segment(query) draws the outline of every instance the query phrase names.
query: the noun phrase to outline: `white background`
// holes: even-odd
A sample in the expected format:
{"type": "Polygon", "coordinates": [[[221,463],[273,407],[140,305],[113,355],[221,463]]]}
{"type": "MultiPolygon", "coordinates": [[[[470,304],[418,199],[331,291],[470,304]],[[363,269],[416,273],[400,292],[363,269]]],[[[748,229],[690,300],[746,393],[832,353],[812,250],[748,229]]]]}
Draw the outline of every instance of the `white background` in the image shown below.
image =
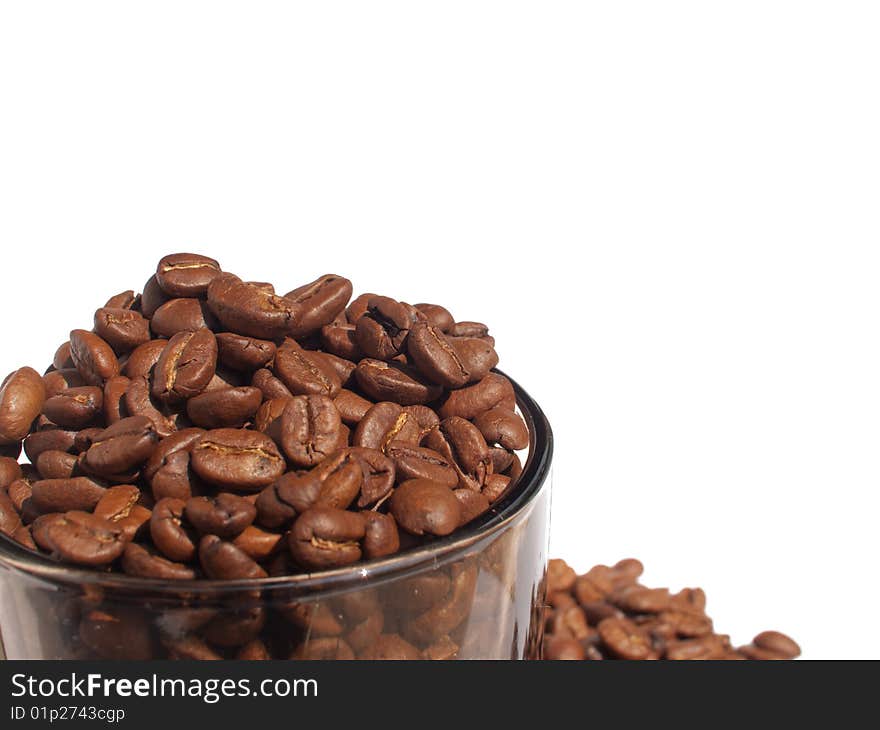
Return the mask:
{"type": "Polygon", "coordinates": [[[181,249],[209,253],[243,277],[273,280],[282,292],[329,270],[351,277],[357,290],[448,304],[458,317],[491,323],[505,367],[545,406],[557,433],[552,551],[581,568],[631,555],[643,558],[652,584],[705,586],[716,625],[742,643],[762,628],[780,628],[798,638],[808,658],[879,657],[880,640],[871,620],[878,601],[877,562],[880,347],[877,338],[880,135],[878,12],[871,2],[454,2],[193,3],[5,2],[0,13],[0,326],[4,333],[0,369],[46,364],[71,327],[90,326],[92,313],[111,293],[143,285],[161,255],[181,249]]]}

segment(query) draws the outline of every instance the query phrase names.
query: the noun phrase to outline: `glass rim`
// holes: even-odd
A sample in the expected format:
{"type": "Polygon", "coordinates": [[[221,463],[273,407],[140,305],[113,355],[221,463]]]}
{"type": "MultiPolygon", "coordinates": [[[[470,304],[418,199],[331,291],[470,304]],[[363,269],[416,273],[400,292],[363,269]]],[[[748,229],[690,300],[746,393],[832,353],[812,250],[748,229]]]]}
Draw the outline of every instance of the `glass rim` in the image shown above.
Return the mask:
{"type": "Polygon", "coordinates": [[[530,508],[546,483],[551,464],[554,444],[551,426],[540,406],[517,382],[496,368],[492,371],[507,378],[513,386],[518,406],[529,430],[529,453],[518,481],[510,491],[464,529],[415,548],[389,556],[326,570],[271,577],[228,580],[205,579],[171,580],[126,575],[70,566],[21,546],[10,537],[0,532],[0,568],[9,568],[55,584],[91,585],[133,593],[165,594],[178,598],[182,594],[218,594],[250,590],[290,590],[307,595],[364,587],[395,578],[404,578],[429,566],[452,560],[502,531],[530,508]]]}

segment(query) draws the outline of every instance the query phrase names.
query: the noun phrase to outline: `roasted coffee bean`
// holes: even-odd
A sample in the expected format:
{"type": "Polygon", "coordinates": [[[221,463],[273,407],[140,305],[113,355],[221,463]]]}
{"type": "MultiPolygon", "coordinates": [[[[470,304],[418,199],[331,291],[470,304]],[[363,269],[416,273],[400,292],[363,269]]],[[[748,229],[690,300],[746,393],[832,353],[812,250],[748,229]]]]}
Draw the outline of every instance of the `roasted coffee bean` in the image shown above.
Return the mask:
{"type": "Polygon", "coordinates": [[[296,520],[290,532],[289,543],[290,552],[297,563],[308,569],[323,569],[351,564],[360,560],[362,553],[361,541],[364,539],[366,526],[362,514],[329,507],[315,507],[300,515],[296,520]]]}
{"type": "Polygon", "coordinates": [[[650,638],[647,633],[627,618],[610,618],[602,621],[598,626],[599,634],[605,647],[617,658],[631,660],[642,660],[659,658],[652,646],[650,638]]]}
{"type": "Polygon", "coordinates": [[[139,539],[148,532],[150,522],[152,515],[151,511],[137,502],[143,497],[137,488],[131,485],[119,485],[108,488],[97,504],[93,512],[97,516],[102,517],[120,529],[127,540],[139,539]]]}
{"type": "Polygon", "coordinates": [[[156,276],[152,275],[145,284],[142,291],[141,300],[141,311],[144,316],[151,319],[160,306],[171,298],[165,293],[159,285],[156,276]]]}
{"type": "Polygon", "coordinates": [[[489,336],[489,329],[484,323],[463,321],[454,323],[448,328],[447,333],[453,337],[484,338],[489,336]]]}
{"type": "Polygon", "coordinates": [[[216,335],[218,350],[218,359],[224,365],[235,370],[250,372],[266,367],[274,359],[277,347],[273,342],[227,332],[216,335]]]}
{"type": "Polygon", "coordinates": [[[341,381],[333,368],[321,353],[304,350],[293,340],[287,339],[277,352],[273,371],[293,395],[322,395],[331,398],[335,397],[341,389],[341,381]]]}
{"type": "Polygon", "coordinates": [[[493,463],[490,450],[479,430],[471,422],[459,417],[450,417],[441,422],[440,426],[429,433],[425,438],[425,445],[437,452],[453,466],[458,475],[460,487],[481,491],[493,469],[493,463]]]}
{"type": "Polygon", "coordinates": [[[31,499],[34,506],[41,513],[76,511],[84,511],[91,512],[105,492],[105,488],[87,477],[75,477],[67,479],[46,479],[35,482],[32,486],[32,494],[31,499]]]}
{"type": "Polygon", "coordinates": [[[257,388],[248,386],[209,391],[193,397],[187,402],[187,414],[194,424],[206,428],[240,427],[253,419],[262,402],[262,392],[257,388]]]}
{"type": "Polygon", "coordinates": [[[330,507],[338,509],[346,509],[361,492],[364,480],[364,471],[361,459],[350,450],[346,449],[330,455],[311,471],[300,474],[291,472],[283,476],[275,485],[278,497],[281,502],[294,508],[298,514],[315,507],[330,507]]]}
{"type": "Polygon", "coordinates": [[[384,453],[392,442],[398,442],[404,444],[417,445],[421,437],[421,429],[414,415],[399,404],[391,402],[381,402],[372,406],[359,422],[352,439],[354,446],[374,449],[384,453]]]}
{"type": "Polygon", "coordinates": [[[253,525],[249,525],[233,539],[233,544],[255,561],[264,561],[276,552],[279,548],[282,538],[281,534],[261,529],[253,525]]]}
{"type": "Polygon", "coordinates": [[[270,370],[266,369],[260,369],[255,372],[252,379],[252,385],[260,389],[263,394],[264,399],[270,399],[287,397],[291,397],[294,395],[281,380],[274,376],[270,370]]]}
{"type": "Polygon", "coordinates": [[[573,660],[578,661],[586,659],[586,653],[582,643],[572,637],[562,636],[554,636],[545,642],[544,651],[544,659],[553,661],[566,660],[573,660]]]}
{"type": "Polygon", "coordinates": [[[96,434],[91,445],[85,453],[81,465],[90,473],[108,477],[125,474],[140,467],[148,460],[156,446],[159,437],[150,418],[142,416],[133,416],[121,420],[96,434]]]}
{"type": "Polygon", "coordinates": [[[350,426],[356,426],[363,418],[368,411],[372,407],[373,403],[354,392],[343,388],[337,395],[334,400],[334,404],[339,412],[343,423],[350,426]]]}
{"type": "Polygon", "coordinates": [[[111,609],[104,608],[88,611],[80,621],[78,635],[83,644],[96,654],[98,658],[108,660],[120,660],[145,661],[154,658],[154,644],[149,625],[142,612],[132,608],[115,607],[111,609]]]}
{"type": "Polygon", "coordinates": [[[106,341],[114,350],[118,354],[129,352],[150,340],[150,322],[139,313],[129,309],[105,307],[97,310],[94,316],[94,327],[95,333],[106,341]]]}
{"type": "Polygon", "coordinates": [[[387,456],[377,450],[363,447],[353,447],[346,450],[356,456],[360,463],[363,474],[363,484],[358,502],[358,507],[363,508],[381,503],[390,494],[396,480],[396,469],[393,461],[387,456]]]}
{"type": "Polygon", "coordinates": [[[254,492],[272,483],[284,473],[286,464],[274,442],[268,437],[258,432],[234,429],[219,429],[210,431],[194,446],[191,456],[191,467],[203,480],[220,488],[254,492]]]}
{"type": "Polygon", "coordinates": [[[85,381],[76,369],[67,368],[62,370],[56,370],[46,373],[42,378],[47,398],[60,394],[69,388],[85,386],[85,381]]]}
{"type": "Polygon", "coordinates": [[[112,309],[139,310],[141,298],[140,295],[132,290],[126,290],[110,297],[103,307],[112,309]]]}
{"type": "Polygon", "coordinates": [[[367,357],[382,360],[389,360],[403,353],[405,344],[412,322],[409,311],[403,304],[387,297],[377,296],[370,299],[366,305],[366,311],[356,321],[356,340],[360,349],[367,357]]]}
{"type": "Polygon", "coordinates": [[[280,440],[281,419],[288,404],[294,399],[291,395],[277,398],[271,398],[263,401],[255,416],[253,425],[256,430],[266,434],[273,438],[276,442],[280,440]]]}
{"type": "Polygon", "coordinates": [[[207,292],[208,304],[212,312],[227,330],[248,336],[273,340],[279,339],[293,334],[296,329],[303,314],[303,306],[285,298],[277,296],[255,285],[241,281],[238,277],[230,274],[222,274],[214,279],[210,284],[207,292]]]}
{"type": "Polygon", "coordinates": [[[796,642],[786,635],[776,631],[764,631],[757,635],[752,642],[753,646],[777,655],[783,659],[793,659],[800,655],[801,651],[799,646],[796,642]]]}
{"type": "Polygon", "coordinates": [[[266,619],[266,611],[263,607],[257,606],[245,610],[229,611],[219,614],[200,630],[206,640],[213,645],[221,647],[239,647],[248,643],[256,638],[265,625],[266,619]]]}
{"type": "MultiPolygon", "coordinates": [[[[262,490],[258,495],[255,502],[257,512],[256,523],[271,529],[283,527],[290,523],[297,516],[297,511],[294,506],[284,501],[279,494],[279,486],[298,478],[296,473],[288,473],[276,482],[262,490]]],[[[313,477],[306,477],[311,481],[313,477]]],[[[316,486],[312,482],[311,487],[316,486]]]]}
{"type": "Polygon", "coordinates": [[[70,342],[68,341],[59,346],[53,357],[53,367],[57,370],[68,369],[75,368],[71,355],[71,351],[70,342]]]}
{"type": "Polygon", "coordinates": [[[222,273],[218,262],[211,258],[197,254],[185,253],[178,253],[163,257],[159,262],[156,273],[156,282],[167,295],[173,297],[199,297],[205,295],[211,281],[222,273]]]}
{"type": "Polygon", "coordinates": [[[448,332],[451,327],[455,324],[454,319],[450,312],[442,306],[434,304],[421,303],[414,306],[426,317],[429,324],[444,333],[448,332]]]}
{"type": "Polygon", "coordinates": [[[356,363],[329,353],[320,353],[323,360],[333,369],[343,386],[350,385],[356,368],[356,363]]]}
{"type": "Polygon", "coordinates": [[[278,440],[289,463],[301,467],[311,467],[321,462],[330,454],[347,445],[347,438],[338,412],[330,398],[322,395],[295,396],[287,404],[279,422],[280,436],[278,440]]]}
{"type": "Polygon", "coordinates": [[[75,449],[75,441],[77,432],[53,428],[40,431],[36,431],[27,436],[24,442],[25,453],[31,463],[36,463],[41,453],[48,450],[58,450],[72,453],[75,449]]]}
{"type": "Polygon", "coordinates": [[[491,409],[501,407],[511,411],[515,409],[515,393],[509,380],[500,374],[490,372],[483,380],[476,384],[459,389],[451,391],[445,399],[438,412],[439,416],[444,419],[453,416],[457,416],[470,420],[491,409]]]}
{"type": "Polygon", "coordinates": [[[21,519],[18,510],[9,495],[4,491],[0,489],[0,533],[7,535],[11,537],[22,525],[21,519]]]}
{"type": "Polygon", "coordinates": [[[204,535],[199,544],[199,557],[201,565],[208,577],[220,580],[255,579],[268,577],[266,572],[243,551],[230,542],[224,541],[215,535],[204,535]]]}
{"type": "Polygon", "coordinates": [[[103,386],[104,381],[119,374],[120,369],[119,362],[112,348],[104,339],[93,333],[85,330],[77,329],[70,332],[71,357],[76,368],[87,384],[99,386],[103,386]]]}
{"type": "Polygon", "coordinates": [[[68,479],[73,476],[77,465],[77,456],[63,451],[53,450],[49,450],[41,453],[38,458],[35,465],[40,475],[44,479],[68,479]]]}
{"type": "Polygon", "coordinates": [[[399,480],[418,479],[427,479],[444,485],[449,488],[455,487],[459,481],[458,473],[453,465],[439,453],[430,449],[411,445],[398,441],[394,441],[386,447],[385,452],[390,459],[394,461],[397,476],[399,480]]]}
{"type": "Polygon", "coordinates": [[[153,543],[164,556],[173,561],[184,563],[191,561],[196,556],[196,546],[193,533],[183,525],[183,518],[186,504],[184,500],[172,498],[159,499],[153,508],[149,528],[153,543]]]}
{"type": "Polygon", "coordinates": [[[467,364],[451,341],[440,330],[425,322],[413,324],[407,342],[407,353],[411,362],[428,380],[448,388],[459,388],[472,381],[470,369],[467,364]]]}
{"type": "Polygon", "coordinates": [[[365,358],[358,364],[355,373],[358,385],[367,396],[375,401],[391,401],[403,405],[412,405],[425,404],[437,399],[442,394],[442,387],[427,382],[415,369],[394,361],[389,363],[373,359],[365,358]]]}
{"type": "Polygon", "coordinates": [[[103,390],[95,386],[83,386],[68,389],[47,399],[43,407],[43,414],[54,423],[64,428],[79,429],[84,427],[91,423],[101,414],[103,405],[103,390]]]}
{"type": "Polygon", "coordinates": [[[490,500],[483,494],[470,489],[461,488],[453,491],[454,496],[458,499],[461,509],[460,526],[466,525],[478,517],[484,514],[490,508],[490,500]]]}
{"type": "Polygon", "coordinates": [[[364,293],[352,300],[345,311],[347,321],[351,324],[356,324],[357,320],[367,312],[368,305],[370,300],[378,296],[376,293],[364,293]]]}
{"type": "Polygon", "coordinates": [[[494,503],[506,493],[512,482],[511,478],[507,476],[498,474],[491,474],[486,477],[485,483],[482,489],[482,494],[488,499],[490,503],[494,503]]]}
{"type": "Polygon", "coordinates": [[[160,306],[150,321],[151,330],[157,337],[171,338],[180,332],[193,332],[203,329],[211,329],[217,326],[205,302],[199,299],[187,298],[170,299],[160,306]]]}
{"type": "Polygon", "coordinates": [[[45,539],[51,550],[63,560],[79,565],[98,566],[110,564],[121,555],[127,542],[123,535],[122,530],[101,518],[83,511],[68,511],[47,523],[45,527],[45,539]]]}
{"type": "Polygon", "coordinates": [[[357,363],[364,356],[357,342],[356,333],[356,326],[351,324],[330,324],[321,328],[321,336],[322,349],[327,352],[357,363]]]}
{"type": "Polygon", "coordinates": [[[22,477],[22,469],[15,459],[8,457],[0,457],[0,491],[4,490],[14,481],[22,477]]]}
{"type": "Polygon", "coordinates": [[[103,390],[103,405],[102,409],[105,422],[109,426],[128,416],[124,403],[124,397],[131,383],[130,379],[121,375],[109,379],[106,383],[103,390]]]}
{"type": "Polygon", "coordinates": [[[42,411],[46,396],[45,384],[39,374],[31,368],[25,367],[14,372],[7,377],[0,388],[0,445],[7,445],[19,443],[27,436],[32,423],[42,411]]]}
{"type": "Polygon", "coordinates": [[[414,479],[402,483],[392,495],[390,502],[390,510],[398,525],[411,534],[418,535],[428,534],[440,536],[448,535],[461,524],[461,506],[451,489],[441,484],[425,479],[414,479]]]}
{"type": "Polygon", "coordinates": [[[529,435],[528,430],[522,418],[516,413],[504,408],[495,408],[484,412],[475,417],[473,423],[479,429],[488,444],[498,444],[505,449],[512,451],[526,449],[529,445],[529,435]]]}
{"type": "Polygon", "coordinates": [[[392,515],[371,511],[362,512],[365,523],[365,534],[363,542],[363,552],[365,557],[370,559],[388,556],[397,553],[400,548],[400,541],[396,523],[392,515]]]}
{"type": "Polygon", "coordinates": [[[122,374],[129,378],[134,378],[144,376],[148,377],[151,375],[153,368],[158,361],[168,343],[167,339],[159,338],[140,345],[132,351],[122,369],[122,374]]]}
{"type": "Polygon", "coordinates": [[[294,337],[303,337],[318,331],[324,326],[334,321],[339,314],[343,312],[352,294],[352,285],[349,280],[329,273],[310,283],[293,290],[285,295],[285,299],[291,302],[301,310],[301,314],[290,333],[294,337]]]}
{"type": "Polygon", "coordinates": [[[168,437],[177,430],[177,415],[171,412],[160,410],[151,397],[149,381],[144,377],[135,377],[131,381],[123,399],[126,412],[133,416],[141,416],[149,419],[160,438],[168,437]]]}
{"type": "Polygon", "coordinates": [[[195,571],[183,564],[171,561],[142,546],[135,543],[128,543],[122,555],[121,566],[126,574],[139,577],[163,580],[193,580],[196,576],[195,571]]]}
{"type": "Polygon", "coordinates": [[[253,521],[256,515],[256,507],[249,501],[237,495],[226,493],[221,493],[213,497],[193,497],[187,501],[185,509],[185,516],[188,522],[202,534],[212,534],[225,539],[231,539],[243,532],[253,521]]]}
{"type": "Polygon", "coordinates": [[[215,373],[217,358],[217,344],[216,339],[210,330],[203,328],[196,331],[181,332],[171,338],[155,366],[153,375],[152,394],[162,401],[171,403],[197,395],[203,391],[215,373]]]}

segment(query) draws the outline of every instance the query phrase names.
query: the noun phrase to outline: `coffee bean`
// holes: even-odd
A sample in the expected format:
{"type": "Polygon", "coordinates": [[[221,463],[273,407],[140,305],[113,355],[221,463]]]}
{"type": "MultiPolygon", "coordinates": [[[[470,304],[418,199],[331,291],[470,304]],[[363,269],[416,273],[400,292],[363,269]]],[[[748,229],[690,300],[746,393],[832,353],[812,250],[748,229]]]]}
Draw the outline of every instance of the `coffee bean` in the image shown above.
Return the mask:
{"type": "Polygon", "coordinates": [[[182,332],[173,336],[168,343],[154,368],[152,395],[165,402],[171,403],[197,395],[203,391],[215,373],[217,358],[217,344],[216,339],[210,330],[203,328],[193,332],[182,332]]]}
{"type": "Polygon", "coordinates": [[[213,497],[193,497],[186,502],[185,515],[188,522],[202,534],[212,534],[225,539],[231,539],[238,535],[253,522],[257,511],[253,504],[240,496],[228,493],[221,493],[213,497]]]}
{"type": "Polygon", "coordinates": [[[504,376],[494,373],[489,373],[483,380],[476,384],[450,392],[441,406],[438,412],[441,418],[457,416],[470,420],[491,409],[501,407],[511,411],[515,410],[515,396],[512,385],[504,376]]]}
{"type": "Polygon", "coordinates": [[[159,262],[156,273],[156,282],[167,295],[173,297],[199,297],[205,295],[211,281],[222,273],[218,262],[211,258],[197,254],[185,253],[178,253],[163,257],[159,262]]]}
{"type": "Polygon", "coordinates": [[[289,463],[301,467],[311,467],[321,462],[330,454],[348,444],[339,414],[330,398],[322,395],[305,395],[292,398],[287,404],[280,420],[280,444],[289,463]]]}
{"type": "Polygon", "coordinates": [[[132,378],[123,399],[125,409],[132,417],[139,416],[147,418],[160,438],[166,438],[177,430],[177,415],[159,409],[152,399],[150,384],[145,376],[132,378]]]}
{"type": "Polygon", "coordinates": [[[396,522],[391,515],[371,511],[361,512],[365,521],[365,534],[363,542],[363,550],[365,557],[370,559],[384,557],[397,553],[401,547],[396,522]]]}
{"type": "Polygon", "coordinates": [[[290,473],[283,476],[276,484],[277,494],[282,503],[293,507],[298,513],[302,513],[314,507],[332,507],[338,509],[346,509],[361,492],[364,481],[364,471],[361,459],[348,448],[330,455],[311,471],[302,474],[290,473]]]}
{"type": "Polygon", "coordinates": [[[128,352],[150,340],[150,322],[139,313],[129,309],[105,307],[97,310],[94,316],[94,325],[95,333],[109,343],[117,354],[128,352]]]}
{"type": "Polygon", "coordinates": [[[143,546],[133,543],[126,544],[122,557],[121,566],[126,575],[163,580],[191,580],[196,577],[195,571],[183,564],[171,561],[149,550],[143,546]]]}
{"type": "Polygon", "coordinates": [[[478,322],[463,321],[454,323],[448,328],[447,332],[450,336],[455,337],[482,338],[489,336],[489,329],[485,324],[478,322]]]}
{"type": "Polygon", "coordinates": [[[776,631],[764,631],[757,635],[752,642],[754,646],[769,652],[775,653],[785,659],[793,659],[800,655],[801,651],[799,646],[796,642],[786,635],[776,631]]]}
{"type": "Polygon", "coordinates": [[[226,332],[216,335],[219,361],[224,365],[235,370],[250,372],[263,368],[274,359],[277,349],[274,342],[226,332]]]}
{"type": "Polygon", "coordinates": [[[252,379],[252,385],[260,389],[263,394],[264,399],[270,399],[288,397],[292,397],[293,393],[276,377],[267,369],[260,369],[255,372],[252,379]]]}
{"type": "Polygon", "coordinates": [[[52,371],[45,374],[42,378],[46,393],[46,398],[63,393],[68,388],[85,386],[86,382],[77,369],[73,368],[64,368],[66,369],[52,371]]]}
{"type": "Polygon", "coordinates": [[[103,405],[103,390],[95,386],[83,386],[68,389],[47,399],[43,407],[43,414],[55,424],[65,428],[80,429],[91,423],[101,414],[103,405]]]}
{"type": "Polygon", "coordinates": [[[68,369],[75,368],[71,355],[71,351],[70,342],[68,341],[58,347],[53,357],[53,367],[57,370],[68,369]]]}
{"type": "Polygon", "coordinates": [[[158,501],[153,509],[149,527],[152,540],[157,549],[167,558],[173,561],[184,563],[191,561],[196,553],[196,546],[192,531],[183,526],[183,520],[184,512],[187,504],[183,499],[163,498],[158,501]]]}
{"type": "Polygon", "coordinates": [[[418,535],[428,534],[440,536],[448,535],[459,526],[461,519],[461,506],[451,489],[439,483],[424,479],[414,479],[402,483],[392,495],[390,502],[390,510],[398,525],[411,534],[418,535]]]}
{"type": "Polygon", "coordinates": [[[506,493],[512,483],[512,479],[508,476],[496,474],[491,474],[487,476],[481,492],[492,504],[499,499],[506,493]]]}
{"type": "Polygon", "coordinates": [[[199,559],[206,574],[211,578],[221,580],[253,579],[267,577],[266,572],[243,551],[230,542],[224,541],[215,535],[204,535],[199,544],[199,559]]]}
{"type": "Polygon", "coordinates": [[[453,316],[447,309],[437,304],[431,304],[421,303],[414,306],[426,317],[429,324],[445,334],[455,324],[453,316]]]}
{"type": "Polygon", "coordinates": [[[23,525],[18,510],[9,495],[4,491],[0,489],[0,533],[7,535],[11,537],[23,525]]]}
{"type": "Polygon", "coordinates": [[[442,392],[442,387],[427,382],[413,369],[403,364],[394,362],[388,363],[378,360],[365,358],[358,364],[355,374],[359,386],[367,396],[375,401],[392,401],[402,405],[426,404],[438,398],[442,392]]]}
{"type": "Polygon", "coordinates": [[[5,490],[13,482],[22,477],[22,469],[15,459],[7,457],[0,457],[0,491],[5,490]]]}
{"type": "Polygon", "coordinates": [[[132,310],[139,311],[141,299],[140,295],[132,290],[126,290],[110,297],[104,305],[104,308],[132,310]]]}
{"type": "Polygon", "coordinates": [[[393,460],[398,478],[404,480],[420,478],[430,480],[444,485],[449,488],[455,487],[459,481],[458,473],[452,463],[437,452],[427,448],[414,446],[398,441],[394,441],[386,448],[385,452],[389,458],[393,460]]]}
{"type": "Polygon", "coordinates": [[[207,482],[221,488],[252,492],[257,491],[277,480],[285,472],[285,462],[273,441],[259,432],[234,429],[218,429],[210,431],[194,446],[191,456],[191,465],[196,474],[207,482]]]}
{"type": "Polygon", "coordinates": [[[266,560],[278,550],[281,543],[282,534],[261,529],[253,525],[249,525],[233,539],[233,544],[254,560],[258,562],[266,560]]]}
{"type": "Polygon", "coordinates": [[[51,550],[63,560],[79,565],[100,566],[110,564],[121,555],[127,543],[121,530],[104,519],[83,511],[68,511],[47,523],[45,529],[45,539],[51,550]]]}
{"type": "Polygon", "coordinates": [[[7,377],[0,388],[0,445],[19,444],[27,435],[32,423],[42,411],[46,395],[45,386],[42,379],[36,371],[26,366],[14,372],[7,377]]]}
{"type": "Polygon", "coordinates": [[[407,342],[407,353],[413,364],[428,380],[448,388],[458,388],[471,381],[471,373],[457,350],[441,330],[425,322],[413,324],[407,342]]]}
{"type": "Polygon", "coordinates": [[[344,311],[352,293],[352,285],[349,280],[329,273],[310,283],[293,290],[285,295],[285,299],[292,302],[302,311],[290,334],[294,337],[303,337],[318,331],[324,326],[333,322],[340,313],[344,311]]]}
{"type": "Polygon", "coordinates": [[[357,362],[364,356],[357,342],[356,333],[356,326],[351,324],[330,324],[321,328],[321,336],[322,349],[328,352],[351,361],[357,362]]]}
{"type": "Polygon", "coordinates": [[[187,414],[195,425],[207,428],[241,427],[253,419],[262,402],[262,392],[256,387],[238,387],[209,391],[193,397],[187,403],[187,414]]]}
{"type": "Polygon", "coordinates": [[[144,376],[148,377],[151,375],[153,368],[158,361],[168,343],[167,339],[159,338],[140,345],[132,351],[122,369],[122,374],[132,379],[138,377],[144,376]]]}
{"type": "Polygon", "coordinates": [[[461,488],[453,491],[454,496],[458,499],[461,509],[461,514],[459,526],[465,525],[482,515],[490,508],[490,500],[483,494],[467,488],[461,488]]]}
{"type": "Polygon", "coordinates": [[[361,466],[363,475],[363,484],[358,502],[358,507],[363,508],[380,503],[390,494],[396,479],[396,470],[394,462],[379,450],[355,446],[346,450],[357,458],[361,466]]]}
{"type": "Polygon", "coordinates": [[[92,444],[85,453],[82,462],[83,468],[92,473],[111,478],[115,475],[121,475],[137,469],[148,460],[156,446],[159,436],[149,418],[142,416],[133,416],[121,420],[96,434],[92,444]]]}
{"type": "Polygon", "coordinates": [[[359,561],[362,554],[361,542],[364,538],[366,525],[361,514],[330,507],[315,507],[305,512],[297,518],[290,533],[289,546],[292,556],[299,564],[308,569],[323,569],[347,565],[359,561]]]}
{"type": "Polygon", "coordinates": [[[302,316],[302,306],[288,299],[274,295],[257,286],[242,281],[236,276],[229,274],[222,274],[214,279],[210,284],[207,292],[208,304],[212,312],[227,330],[248,336],[272,340],[279,339],[292,334],[302,316]]]}
{"type": "Polygon", "coordinates": [[[38,458],[35,465],[40,475],[44,479],[68,479],[73,476],[77,465],[77,456],[63,451],[53,450],[48,450],[41,453],[38,458]]]}
{"type": "Polygon", "coordinates": [[[107,425],[111,425],[128,416],[124,403],[124,397],[132,380],[124,376],[120,375],[109,379],[105,384],[102,395],[103,404],[102,408],[104,419],[107,425]]]}
{"type": "Polygon", "coordinates": [[[78,432],[54,428],[36,431],[27,436],[24,442],[24,450],[30,462],[36,463],[41,453],[48,450],[58,450],[72,453],[75,449],[75,439],[78,432]]]}
{"type": "Polygon", "coordinates": [[[481,491],[492,472],[493,465],[491,453],[481,433],[471,422],[459,417],[450,417],[441,422],[440,426],[431,431],[425,438],[425,445],[437,452],[453,466],[459,476],[459,485],[463,488],[469,488],[476,491],[481,491]]]}
{"type": "Polygon", "coordinates": [[[403,304],[387,297],[377,296],[370,299],[366,304],[366,311],[356,321],[355,338],[360,349],[367,357],[381,360],[390,360],[402,353],[412,322],[409,311],[403,304]]]}
{"type": "Polygon", "coordinates": [[[71,357],[76,368],[87,384],[98,386],[103,386],[104,381],[120,373],[119,362],[112,348],[104,339],[93,333],[85,330],[77,329],[70,332],[71,357]]]}
{"type": "Polygon", "coordinates": [[[193,332],[203,329],[213,329],[216,325],[209,309],[204,301],[191,298],[179,298],[169,300],[160,306],[150,321],[151,330],[157,337],[170,338],[179,333],[186,332],[193,332]]]}
{"type": "Polygon", "coordinates": [[[374,405],[370,408],[360,421],[353,436],[353,442],[355,446],[378,450],[384,453],[392,442],[396,441],[404,444],[417,445],[421,437],[421,429],[414,415],[396,402],[382,402],[374,405]]]}
{"type": "Polygon", "coordinates": [[[529,445],[529,435],[527,427],[519,415],[507,409],[501,407],[491,409],[482,413],[475,417],[473,423],[480,431],[487,442],[491,444],[497,444],[510,451],[526,449],[529,445]]]}
{"type": "Polygon", "coordinates": [[[141,300],[141,311],[144,316],[151,319],[160,306],[171,298],[159,286],[156,276],[152,275],[145,284],[142,291],[141,300]]]}
{"type": "Polygon", "coordinates": [[[32,486],[32,494],[31,499],[35,508],[42,513],[76,511],[85,511],[90,512],[96,505],[105,492],[105,488],[87,477],[74,477],[66,479],[46,479],[35,482],[32,486]]]}
{"type": "Polygon", "coordinates": [[[334,398],[341,388],[341,381],[332,366],[323,358],[322,354],[303,350],[295,341],[287,339],[277,352],[273,371],[293,395],[321,395],[334,398]]]}

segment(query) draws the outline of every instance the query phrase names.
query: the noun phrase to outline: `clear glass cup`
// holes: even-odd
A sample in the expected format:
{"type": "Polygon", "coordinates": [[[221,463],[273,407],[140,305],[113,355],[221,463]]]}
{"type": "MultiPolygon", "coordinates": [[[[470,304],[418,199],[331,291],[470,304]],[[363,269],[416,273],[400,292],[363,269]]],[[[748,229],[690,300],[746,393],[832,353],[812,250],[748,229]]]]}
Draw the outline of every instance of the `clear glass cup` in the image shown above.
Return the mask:
{"type": "Polygon", "coordinates": [[[25,549],[0,533],[0,639],[9,659],[220,659],[224,658],[323,659],[388,658],[469,659],[534,659],[540,657],[549,531],[550,473],[553,445],[551,429],[541,409],[521,387],[514,383],[519,409],[530,430],[530,445],[520,478],[486,514],[453,535],[391,557],[321,572],[255,580],[223,581],[164,581],[72,568],[25,549]]]}

